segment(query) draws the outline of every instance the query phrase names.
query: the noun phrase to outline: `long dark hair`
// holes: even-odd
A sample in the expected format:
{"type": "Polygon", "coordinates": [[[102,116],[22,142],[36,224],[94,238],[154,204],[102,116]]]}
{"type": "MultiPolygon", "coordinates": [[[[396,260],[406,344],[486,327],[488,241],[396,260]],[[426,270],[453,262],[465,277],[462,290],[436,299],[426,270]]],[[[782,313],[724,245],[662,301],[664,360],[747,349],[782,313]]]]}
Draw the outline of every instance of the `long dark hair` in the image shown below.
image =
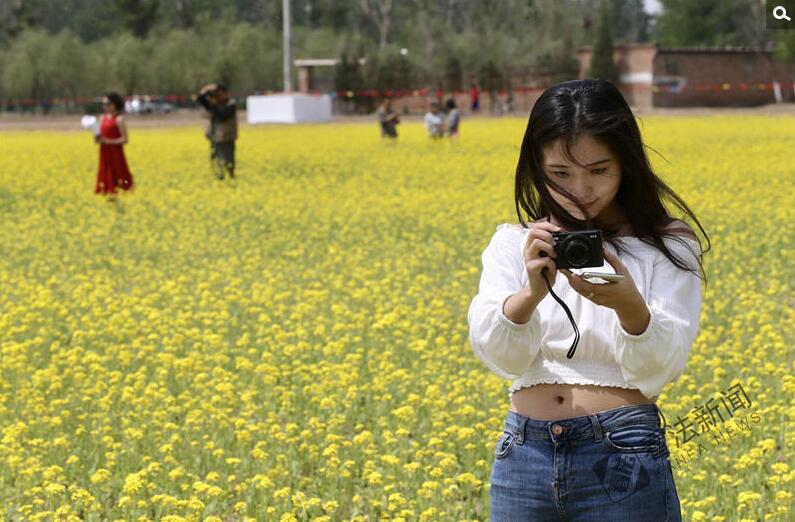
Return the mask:
{"type": "MultiPolygon", "coordinates": [[[[694,214],[683,200],[652,171],[635,117],[619,90],[610,82],[596,78],[561,82],[545,90],[533,106],[521,147],[515,178],[515,204],[520,223],[526,228],[527,224],[522,219],[522,209],[534,221],[552,215],[569,230],[602,229],[603,237],[618,251],[625,251],[617,241],[619,228],[593,219],[573,196],[545,173],[542,167],[542,148],[547,144],[561,138],[564,156],[574,162],[570,148],[578,136],[586,134],[606,145],[619,158],[622,171],[620,185],[615,198],[617,204],[625,213],[632,227],[634,236],[661,251],[677,268],[691,272],[696,272],[670,251],[663,241],[663,236],[669,236],[686,246],[683,240],[672,232],[694,233],[688,228],[668,228],[676,219],[670,216],[662,202],[664,196],[695,222],[710,246],[709,237],[694,214]],[[547,183],[570,200],[584,213],[585,221],[574,217],[552,198],[547,188],[547,183]]],[[[699,254],[697,262],[706,284],[706,274],[699,254]]],[[[696,235],[696,239],[701,247],[701,241],[696,235]]]]}
{"type": "Polygon", "coordinates": [[[123,98],[116,92],[107,92],[105,95],[108,99],[114,106],[116,109],[117,113],[123,113],[125,106],[123,98]]]}

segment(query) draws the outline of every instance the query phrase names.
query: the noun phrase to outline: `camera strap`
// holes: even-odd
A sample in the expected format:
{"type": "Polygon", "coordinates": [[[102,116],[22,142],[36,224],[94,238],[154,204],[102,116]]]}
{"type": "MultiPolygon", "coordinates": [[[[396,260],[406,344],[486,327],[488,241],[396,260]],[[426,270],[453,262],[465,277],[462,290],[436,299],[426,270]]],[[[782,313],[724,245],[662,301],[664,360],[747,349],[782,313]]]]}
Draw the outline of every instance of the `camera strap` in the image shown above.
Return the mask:
{"type": "Polygon", "coordinates": [[[570,348],[567,353],[567,358],[571,359],[575,352],[580,336],[579,330],[570,310],[566,304],[557,296],[553,290],[547,275],[548,268],[544,267],[541,272],[546,282],[549,291],[552,296],[564,309],[574,329],[575,334],[575,338],[570,348]]]}

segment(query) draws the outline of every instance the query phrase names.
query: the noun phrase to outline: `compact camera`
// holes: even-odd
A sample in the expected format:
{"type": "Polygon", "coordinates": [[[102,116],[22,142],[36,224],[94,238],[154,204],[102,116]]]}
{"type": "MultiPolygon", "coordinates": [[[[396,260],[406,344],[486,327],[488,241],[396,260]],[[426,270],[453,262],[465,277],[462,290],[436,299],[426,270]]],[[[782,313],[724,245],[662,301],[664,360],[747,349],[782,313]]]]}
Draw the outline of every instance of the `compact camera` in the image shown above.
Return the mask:
{"type": "MultiPolygon", "coordinates": [[[[552,232],[556,255],[555,262],[556,268],[574,268],[601,267],[604,263],[603,240],[602,231],[598,229],[571,232],[552,232]]],[[[538,254],[542,257],[547,257],[546,252],[542,251],[538,254]]]]}

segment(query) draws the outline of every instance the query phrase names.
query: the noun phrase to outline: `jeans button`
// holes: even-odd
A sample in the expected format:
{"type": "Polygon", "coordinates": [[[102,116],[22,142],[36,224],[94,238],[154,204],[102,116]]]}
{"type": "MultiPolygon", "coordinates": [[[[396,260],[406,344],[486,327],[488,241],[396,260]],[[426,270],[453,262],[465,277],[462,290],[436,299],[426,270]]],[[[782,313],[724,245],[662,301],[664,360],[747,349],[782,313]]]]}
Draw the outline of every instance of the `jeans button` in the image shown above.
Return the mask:
{"type": "Polygon", "coordinates": [[[561,434],[563,430],[562,426],[555,424],[554,426],[553,424],[552,430],[553,434],[558,435],[560,435],[561,434]]]}

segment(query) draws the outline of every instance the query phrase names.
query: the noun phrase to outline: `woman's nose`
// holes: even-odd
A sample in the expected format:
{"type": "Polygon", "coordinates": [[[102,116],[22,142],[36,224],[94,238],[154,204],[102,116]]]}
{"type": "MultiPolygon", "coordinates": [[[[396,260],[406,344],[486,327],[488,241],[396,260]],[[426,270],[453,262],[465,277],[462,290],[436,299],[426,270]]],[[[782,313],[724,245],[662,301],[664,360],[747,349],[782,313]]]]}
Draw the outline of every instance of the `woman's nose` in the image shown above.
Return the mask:
{"type": "Polygon", "coordinates": [[[578,201],[582,203],[587,203],[593,200],[593,190],[580,181],[579,183],[575,185],[573,193],[578,201]]]}

